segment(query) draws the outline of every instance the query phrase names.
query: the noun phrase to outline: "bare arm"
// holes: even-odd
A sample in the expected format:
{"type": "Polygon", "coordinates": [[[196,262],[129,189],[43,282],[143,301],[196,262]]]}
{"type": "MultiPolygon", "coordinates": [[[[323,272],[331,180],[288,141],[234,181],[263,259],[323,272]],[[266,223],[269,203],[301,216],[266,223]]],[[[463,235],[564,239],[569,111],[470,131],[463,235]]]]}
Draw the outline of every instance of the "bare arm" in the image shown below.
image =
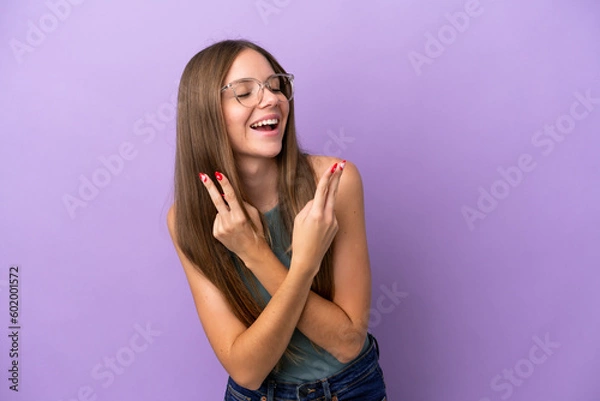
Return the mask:
{"type": "MultiPolygon", "coordinates": [[[[207,278],[203,276],[183,254],[180,248],[176,246],[177,252],[185,272],[196,307],[198,315],[206,335],[217,357],[227,372],[238,384],[253,390],[258,388],[286,350],[300,315],[312,282],[312,276],[301,269],[291,265],[290,272],[259,317],[250,327],[246,327],[232,312],[224,296],[207,278]]],[[[173,237],[173,213],[169,211],[169,224],[171,233],[173,237]]]]}
{"type": "MultiPolygon", "coordinates": [[[[332,301],[328,301],[312,291],[310,292],[304,309],[298,323],[298,329],[311,340],[326,350],[342,363],[348,362],[355,358],[363,347],[367,332],[371,292],[371,278],[366,236],[362,182],[358,171],[353,164],[347,163],[340,183],[336,201],[336,213],[339,229],[335,239],[334,264],[335,295],[332,301]]],[[[268,246],[258,248],[245,262],[270,294],[275,294],[289,273],[268,246]]]]}
{"type": "MultiPolygon", "coordinates": [[[[173,208],[168,212],[167,222],[172,239],[188,280],[200,320],[215,354],[229,374],[238,384],[251,389],[257,389],[285,352],[303,309],[313,280],[319,268],[317,261],[321,259],[335,236],[337,229],[331,198],[335,196],[335,191],[328,189],[339,182],[339,172],[327,171],[319,182],[320,193],[296,216],[294,223],[294,235],[300,241],[295,248],[298,252],[292,259],[289,272],[265,308],[253,324],[247,327],[234,315],[222,293],[205,277],[197,269],[182,252],[177,242],[173,208]]],[[[233,252],[247,254],[243,251],[254,247],[262,240],[252,230],[225,177],[221,178],[221,184],[226,192],[227,206],[214,184],[207,176],[203,176],[203,181],[218,211],[213,227],[213,235],[233,252]]],[[[254,223],[260,226],[257,210],[252,208],[251,213],[254,223]]]]}

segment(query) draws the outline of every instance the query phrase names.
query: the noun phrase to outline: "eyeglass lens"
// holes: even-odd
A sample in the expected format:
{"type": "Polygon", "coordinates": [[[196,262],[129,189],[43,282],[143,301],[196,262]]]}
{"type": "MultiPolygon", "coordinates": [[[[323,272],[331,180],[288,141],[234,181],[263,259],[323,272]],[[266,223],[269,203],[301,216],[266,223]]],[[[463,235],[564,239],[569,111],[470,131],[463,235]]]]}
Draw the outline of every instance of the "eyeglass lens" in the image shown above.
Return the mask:
{"type": "MultiPolygon", "coordinates": [[[[232,88],[238,100],[245,106],[252,107],[259,103],[261,95],[260,86],[261,86],[257,81],[251,80],[244,80],[246,81],[241,81],[235,84],[232,88]]],[[[292,90],[292,84],[290,78],[283,76],[272,76],[265,84],[265,88],[271,90],[271,92],[289,101],[293,95],[292,90]]]]}

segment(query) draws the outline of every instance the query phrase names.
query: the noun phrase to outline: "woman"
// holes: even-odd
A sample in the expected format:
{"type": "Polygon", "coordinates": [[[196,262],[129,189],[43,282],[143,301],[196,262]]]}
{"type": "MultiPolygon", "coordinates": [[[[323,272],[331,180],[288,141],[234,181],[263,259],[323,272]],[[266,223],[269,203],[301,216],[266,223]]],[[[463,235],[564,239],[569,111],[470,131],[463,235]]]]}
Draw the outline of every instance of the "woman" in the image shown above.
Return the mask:
{"type": "Polygon", "coordinates": [[[267,51],[248,41],[227,40],[210,46],[194,56],[184,70],[179,88],[175,180],[175,201],[167,216],[169,230],[189,283],[199,317],[212,348],[229,375],[225,400],[385,400],[385,389],[376,340],[367,330],[371,291],[371,280],[365,227],[362,183],[358,170],[352,163],[325,156],[311,156],[300,151],[296,137],[293,102],[293,79],[267,51]]]}

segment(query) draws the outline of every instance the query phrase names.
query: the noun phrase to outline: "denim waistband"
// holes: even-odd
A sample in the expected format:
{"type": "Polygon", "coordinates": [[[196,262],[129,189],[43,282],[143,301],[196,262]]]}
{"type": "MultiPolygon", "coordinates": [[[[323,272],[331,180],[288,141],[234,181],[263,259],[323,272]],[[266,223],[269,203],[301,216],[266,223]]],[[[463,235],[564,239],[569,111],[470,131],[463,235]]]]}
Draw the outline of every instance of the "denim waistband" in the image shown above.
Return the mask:
{"type": "MultiPolygon", "coordinates": [[[[291,383],[278,380],[271,376],[267,377],[261,386],[257,391],[267,395],[267,400],[272,400],[276,397],[280,398],[289,399],[316,400],[323,397],[328,400],[331,400],[331,393],[342,391],[353,384],[358,380],[379,367],[378,361],[379,357],[379,347],[376,338],[370,333],[367,334],[371,341],[365,352],[346,366],[339,372],[331,376],[311,382],[303,383],[291,383]]],[[[244,390],[229,377],[229,384],[236,390],[244,390]]]]}

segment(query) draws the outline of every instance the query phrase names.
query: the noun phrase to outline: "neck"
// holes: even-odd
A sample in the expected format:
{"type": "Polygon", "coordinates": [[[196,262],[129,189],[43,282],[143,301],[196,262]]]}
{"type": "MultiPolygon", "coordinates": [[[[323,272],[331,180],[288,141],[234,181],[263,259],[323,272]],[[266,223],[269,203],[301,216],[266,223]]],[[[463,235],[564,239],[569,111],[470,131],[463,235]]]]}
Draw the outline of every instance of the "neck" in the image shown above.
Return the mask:
{"type": "Polygon", "coordinates": [[[238,161],[239,174],[243,188],[250,201],[259,211],[263,213],[270,210],[275,207],[278,201],[277,192],[277,165],[275,159],[246,159],[238,161]]]}

